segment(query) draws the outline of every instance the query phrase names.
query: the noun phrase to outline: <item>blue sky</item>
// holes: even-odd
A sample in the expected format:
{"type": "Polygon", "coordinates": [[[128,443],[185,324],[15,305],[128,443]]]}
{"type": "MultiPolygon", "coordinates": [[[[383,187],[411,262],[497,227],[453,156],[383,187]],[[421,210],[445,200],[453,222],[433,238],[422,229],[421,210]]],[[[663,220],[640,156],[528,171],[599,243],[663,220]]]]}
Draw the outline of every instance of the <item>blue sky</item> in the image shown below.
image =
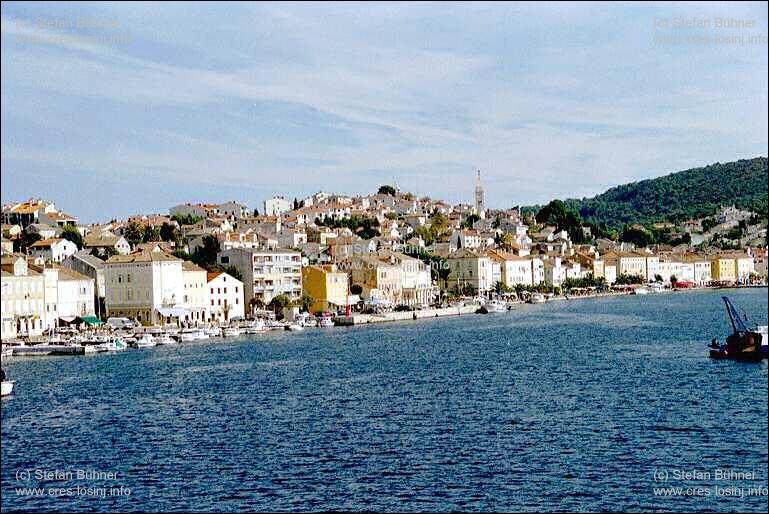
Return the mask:
{"type": "Polygon", "coordinates": [[[767,155],[767,3],[668,4],[450,4],[430,3],[304,4],[2,3],[2,201],[41,196],[88,222],[142,212],[163,212],[178,202],[239,200],[254,208],[274,193],[293,198],[321,190],[363,194],[395,179],[401,188],[455,202],[472,200],[474,169],[481,168],[490,207],[546,202],[551,198],[590,196],[618,184],[710,163],[767,155]],[[718,27],[718,18],[738,27],[718,27]]]}

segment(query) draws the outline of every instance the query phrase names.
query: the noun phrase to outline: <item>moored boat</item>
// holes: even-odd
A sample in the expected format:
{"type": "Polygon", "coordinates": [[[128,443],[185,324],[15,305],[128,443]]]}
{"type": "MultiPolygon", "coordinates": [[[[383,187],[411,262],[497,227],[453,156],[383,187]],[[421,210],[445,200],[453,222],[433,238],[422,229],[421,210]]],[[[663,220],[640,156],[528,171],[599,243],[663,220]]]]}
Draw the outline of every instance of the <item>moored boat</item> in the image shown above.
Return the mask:
{"type": "Polygon", "coordinates": [[[155,347],[157,344],[154,338],[149,334],[145,334],[133,344],[135,348],[142,348],[155,347]]]}
{"type": "Polygon", "coordinates": [[[167,334],[163,334],[154,338],[157,345],[172,345],[177,344],[177,341],[173,338],[167,334]]]}
{"type": "Polygon", "coordinates": [[[528,300],[528,303],[535,304],[543,303],[546,301],[546,297],[540,293],[536,292],[532,293],[528,300]]]}
{"type": "Polygon", "coordinates": [[[15,384],[15,381],[7,380],[3,379],[1,388],[0,392],[0,396],[4,397],[7,396],[11,395],[12,392],[15,384]]]}
{"type": "Polygon", "coordinates": [[[711,358],[736,360],[746,362],[759,362],[764,359],[768,358],[769,348],[768,343],[767,326],[758,326],[753,329],[749,328],[740,316],[736,308],[729,298],[725,296],[721,298],[725,304],[733,330],[732,334],[727,337],[725,343],[718,343],[715,338],[711,341],[709,354],[711,358]]]}
{"type": "Polygon", "coordinates": [[[222,332],[223,337],[238,337],[241,333],[240,329],[237,327],[232,326],[234,327],[225,327],[222,332]]]}

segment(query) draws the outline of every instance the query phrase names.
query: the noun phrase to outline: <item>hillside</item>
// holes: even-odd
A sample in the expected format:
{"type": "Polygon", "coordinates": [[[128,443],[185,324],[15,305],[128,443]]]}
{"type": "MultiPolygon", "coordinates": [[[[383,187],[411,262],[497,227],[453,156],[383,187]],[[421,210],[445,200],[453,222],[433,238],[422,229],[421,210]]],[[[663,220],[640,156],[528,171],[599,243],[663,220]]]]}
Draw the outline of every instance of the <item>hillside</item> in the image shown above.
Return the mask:
{"type": "Polygon", "coordinates": [[[705,167],[686,170],[660,177],[614,187],[601,194],[591,198],[565,200],[566,206],[579,212],[583,219],[598,224],[604,223],[608,226],[619,229],[627,223],[641,223],[646,224],[666,220],[674,222],[711,215],[722,205],[731,205],[759,212],[766,216],[767,210],[767,184],[769,180],[766,156],[723,164],[717,163],[705,167]]]}

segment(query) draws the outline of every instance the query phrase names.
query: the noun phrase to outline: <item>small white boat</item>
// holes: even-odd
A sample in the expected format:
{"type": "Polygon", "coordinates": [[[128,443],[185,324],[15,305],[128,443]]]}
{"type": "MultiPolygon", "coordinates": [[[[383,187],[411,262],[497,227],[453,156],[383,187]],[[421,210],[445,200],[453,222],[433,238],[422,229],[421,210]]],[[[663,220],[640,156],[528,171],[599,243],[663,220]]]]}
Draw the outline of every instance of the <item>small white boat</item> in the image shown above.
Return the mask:
{"type": "Polygon", "coordinates": [[[98,345],[89,344],[87,345],[83,345],[83,353],[86,355],[98,353],[101,351],[98,347],[98,345]]]}
{"type": "Polygon", "coordinates": [[[3,379],[0,393],[0,396],[4,396],[2,397],[8,396],[12,393],[15,383],[15,381],[8,381],[4,380],[3,379]]]}
{"type": "Polygon", "coordinates": [[[237,327],[227,327],[223,329],[222,335],[225,337],[236,337],[240,335],[241,333],[240,329],[237,327]]]}
{"type": "Polygon", "coordinates": [[[179,333],[179,342],[189,342],[198,339],[196,330],[186,329],[179,333]]]}
{"type": "Polygon", "coordinates": [[[649,289],[648,289],[645,287],[638,287],[634,289],[632,294],[639,295],[644,295],[649,294],[649,289]]]}
{"type": "Polygon", "coordinates": [[[285,326],[286,330],[293,331],[300,331],[304,330],[304,329],[303,325],[296,323],[290,323],[285,326]]]}
{"type": "Polygon", "coordinates": [[[323,316],[319,318],[318,322],[318,326],[321,327],[326,328],[335,326],[334,325],[334,321],[333,317],[329,316],[323,316]]]}
{"type": "Polygon", "coordinates": [[[538,304],[543,303],[546,301],[546,297],[540,293],[536,292],[535,292],[533,293],[532,293],[528,301],[528,303],[534,304],[538,304]]]}
{"type": "Polygon", "coordinates": [[[507,304],[499,300],[490,300],[485,303],[484,307],[487,313],[491,313],[506,312],[507,310],[507,304]]]}
{"type": "Polygon", "coordinates": [[[207,335],[210,337],[221,337],[222,333],[222,331],[220,327],[216,326],[212,326],[207,329],[206,330],[207,335]]]}
{"type": "Polygon", "coordinates": [[[163,334],[154,338],[157,345],[172,345],[177,344],[177,341],[167,334],[163,334]]]}
{"type": "Polygon", "coordinates": [[[1,354],[0,354],[2,358],[11,357],[13,354],[13,348],[3,345],[1,354]]]}
{"type": "Polygon", "coordinates": [[[154,338],[149,334],[144,334],[141,338],[137,340],[134,344],[136,348],[142,348],[155,347],[157,344],[154,338]]]}
{"type": "Polygon", "coordinates": [[[267,330],[266,326],[263,320],[257,319],[252,322],[247,324],[241,328],[244,334],[254,334],[264,332],[267,330]]]}

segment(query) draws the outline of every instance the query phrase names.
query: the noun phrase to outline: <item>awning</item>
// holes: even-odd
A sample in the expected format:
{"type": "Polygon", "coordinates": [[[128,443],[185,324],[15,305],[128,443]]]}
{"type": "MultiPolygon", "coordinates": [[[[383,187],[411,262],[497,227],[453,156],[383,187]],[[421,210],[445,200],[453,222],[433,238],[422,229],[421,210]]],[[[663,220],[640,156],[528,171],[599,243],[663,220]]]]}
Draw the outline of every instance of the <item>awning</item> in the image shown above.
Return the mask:
{"type": "Polygon", "coordinates": [[[63,316],[59,318],[62,321],[68,324],[73,322],[73,321],[78,318],[75,316],[63,316]]]}
{"type": "Polygon", "coordinates": [[[89,315],[87,316],[81,316],[80,319],[83,322],[89,325],[96,326],[101,325],[102,323],[98,318],[94,316],[89,315]]]}
{"type": "Polygon", "coordinates": [[[176,307],[172,308],[161,308],[157,311],[162,315],[166,317],[179,317],[187,315],[188,311],[183,308],[176,307]]]}

